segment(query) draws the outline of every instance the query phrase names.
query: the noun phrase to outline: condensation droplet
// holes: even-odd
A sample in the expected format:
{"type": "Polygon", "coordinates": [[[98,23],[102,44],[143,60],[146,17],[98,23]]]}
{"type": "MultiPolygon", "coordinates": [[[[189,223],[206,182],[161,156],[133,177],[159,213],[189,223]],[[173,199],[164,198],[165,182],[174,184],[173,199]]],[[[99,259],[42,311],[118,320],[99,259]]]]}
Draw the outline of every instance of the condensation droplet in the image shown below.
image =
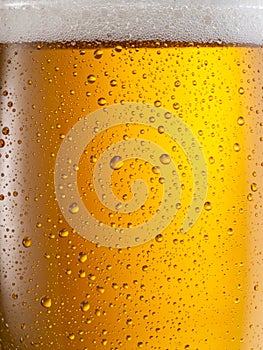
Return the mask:
{"type": "Polygon", "coordinates": [[[245,121],[243,117],[241,116],[240,116],[237,121],[238,125],[240,125],[241,126],[245,124],[245,121]]]}
{"type": "Polygon", "coordinates": [[[121,157],[119,156],[115,156],[111,159],[110,163],[110,167],[114,170],[119,170],[124,164],[121,157]]]}
{"type": "Polygon", "coordinates": [[[85,263],[87,261],[88,257],[86,253],[84,252],[80,252],[82,253],[79,253],[78,259],[81,263],[85,263]]]}
{"type": "Polygon", "coordinates": [[[8,135],[9,133],[9,128],[8,127],[4,127],[2,130],[3,135],[8,135]]]}
{"type": "Polygon", "coordinates": [[[32,239],[28,236],[27,236],[23,238],[22,243],[25,248],[27,248],[31,247],[32,243],[32,239]]]}
{"type": "Polygon", "coordinates": [[[79,212],[79,207],[77,203],[76,202],[72,203],[69,207],[69,212],[73,214],[75,214],[79,212]]]}
{"type": "Polygon", "coordinates": [[[95,76],[91,74],[91,76],[90,74],[87,78],[87,81],[91,84],[95,82],[96,81],[96,77],[95,76]]]}
{"type": "Polygon", "coordinates": [[[159,126],[158,128],[158,132],[161,134],[162,134],[166,131],[165,130],[164,126],[159,126]]]}
{"type": "Polygon", "coordinates": [[[106,103],[106,99],[102,97],[98,99],[98,103],[100,106],[104,106],[106,103]]]}
{"type": "Polygon", "coordinates": [[[3,148],[5,145],[5,141],[2,139],[0,139],[0,148],[3,148]]]}
{"type": "Polygon", "coordinates": [[[240,145],[237,143],[235,143],[234,146],[234,150],[237,152],[241,151],[240,150],[240,145]]]}
{"type": "Polygon", "coordinates": [[[46,308],[50,308],[52,304],[52,301],[50,297],[49,296],[45,296],[41,298],[41,305],[46,308]]]}
{"type": "Polygon", "coordinates": [[[160,159],[160,162],[165,165],[167,165],[171,163],[171,159],[169,155],[167,154],[162,154],[159,159],[160,159]]]}
{"type": "Polygon", "coordinates": [[[251,189],[254,193],[255,192],[259,189],[258,188],[256,183],[252,183],[251,185],[251,189]]]}
{"type": "Polygon", "coordinates": [[[99,293],[103,294],[105,291],[105,289],[101,286],[97,286],[96,289],[99,293]]]}
{"type": "Polygon", "coordinates": [[[233,228],[228,228],[228,232],[227,230],[228,234],[228,235],[232,236],[234,232],[233,228]]]}
{"type": "Polygon", "coordinates": [[[244,93],[245,92],[243,87],[240,87],[238,90],[239,94],[243,95],[244,93]]]}
{"type": "Polygon", "coordinates": [[[154,103],[154,106],[157,107],[161,107],[162,104],[160,100],[156,100],[154,103]]]}
{"type": "Polygon", "coordinates": [[[165,112],[164,116],[166,120],[167,118],[167,120],[170,119],[172,117],[172,113],[168,112],[165,112]]]}
{"type": "Polygon", "coordinates": [[[212,205],[211,202],[207,201],[209,202],[205,202],[204,207],[204,208],[206,211],[210,211],[212,209],[212,205]]]}
{"type": "Polygon", "coordinates": [[[85,301],[83,301],[80,305],[81,310],[84,312],[88,311],[89,309],[90,311],[90,306],[89,302],[85,301]]]}
{"type": "Polygon", "coordinates": [[[157,175],[158,174],[160,174],[160,168],[158,166],[154,166],[153,168],[152,166],[152,172],[157,175]]]}
{"type": "Polygon", "coordinates": [[[94,52],[94,56],[96,59],[100,59],[103,55],[103,51],[98,49],[99,50],[95,50],[94,52]]]}
{"type": "Polygon", "coordinates": [[[110,81],[110,85],[113,87],[115,87],[117,85],[117,81],[113,79],[113,80],[110,81]]]}
{"type": "Polygon", "coordinates": [[[254,286],[254,291],[259,291],[259,285],[257,284],[255,285],[254,286]]]}
{"type": "Polygon", "coordinates": [[[59,236],[63,238],[68,237],[69,233],[69,231],[68,230],[64,228],[65,229],[60,230],[59,232],[59,236]]]}

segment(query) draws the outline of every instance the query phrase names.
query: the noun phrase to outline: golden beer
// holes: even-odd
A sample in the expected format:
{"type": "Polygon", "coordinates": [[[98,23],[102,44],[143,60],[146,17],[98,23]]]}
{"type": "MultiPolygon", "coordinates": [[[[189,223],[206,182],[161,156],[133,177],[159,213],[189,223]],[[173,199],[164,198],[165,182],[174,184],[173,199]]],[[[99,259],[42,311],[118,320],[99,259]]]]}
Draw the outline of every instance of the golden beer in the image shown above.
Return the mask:
{"type": "Polygon", "coordinates": [[[1,83],[1,256],[0,343],[3,350],[40,348],[45,350],[74,349],[78,350],[103,349],[113,350],[156,349],[241,350],[260,349],[262,342],[262,230],[262,87],[263,51],[261,45],[144,40],[102,41],[87,41],[2,43],[0,47],[1,83]]]}

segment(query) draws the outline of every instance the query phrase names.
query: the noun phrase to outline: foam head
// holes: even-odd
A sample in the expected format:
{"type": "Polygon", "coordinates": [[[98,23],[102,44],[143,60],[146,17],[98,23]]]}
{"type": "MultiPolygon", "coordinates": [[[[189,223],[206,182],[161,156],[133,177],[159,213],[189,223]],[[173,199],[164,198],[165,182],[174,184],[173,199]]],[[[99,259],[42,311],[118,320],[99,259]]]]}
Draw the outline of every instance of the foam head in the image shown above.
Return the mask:
{"type": "Polygon", "coordinates": [[[53,1],[35,0],[22,1],[8,0],[0,0],[0,42],[59,41],[93,41],[97,39],[114,41],[133,40],[159,40],[205,42],[214,42],[218,41],[227,42],[263,44],[263,0],[164,0],[160,1],[154,0],[127,1],[121,0],[108,1],[96,0],[57,0],[53,1]]]}

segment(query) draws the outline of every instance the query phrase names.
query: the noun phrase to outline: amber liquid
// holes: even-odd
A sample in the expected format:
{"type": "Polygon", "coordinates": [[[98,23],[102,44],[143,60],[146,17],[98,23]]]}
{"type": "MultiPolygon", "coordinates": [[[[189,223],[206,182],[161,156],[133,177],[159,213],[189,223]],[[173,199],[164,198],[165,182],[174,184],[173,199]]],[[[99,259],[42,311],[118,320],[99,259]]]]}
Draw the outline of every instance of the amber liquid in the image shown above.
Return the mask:
{"type": "Polygon", "coordinates": [[[133,350],[137,348],[162,350],[181,349],[217,350],[260,349],[263,339],[260,331],[263,317],[261,256],[262,242],[262,89],[263,52],[261,47],[228,46],[146,42],[142,43],[72,44],[16,44],[0,46],[1,68],[1,261],[0,340],[3,350],[40,348],[45,350],[74,349],[116,349],[133,350]],[[87,128],[87,141],[77,165],[73,161],[74,147],[70,148],[65,143],[72,128],[99,110],[108,113],[104,127],[95,113],[95,124],[87,128]],[[63,162],[71,164],[76,173],[79,203],[72,198],[72,206],[65,207],[61,200],[72,184],[59,175],[62,182],[56,185],[54,175],[61,145],[65,145],[63,162]],[[147,228],[148,236],[142,241],[129,230],[146,225],[154,215],[161,215],[160,224],[166,220],[166,211],[158,213],[167,191],[166,208],[174,207],[174,216],[159,230],[152,223],[147,228]],[[193,211],[194,220],[186,230],[182,228],[199,181],[193,173],[194,163],[204,167],[200,172],[207,180],[207,188],[199,188],[198,204],[193,211]],[[187,144],[192,142],[201,146],[200,156],[195,158],[173,135],[187,131],[171,129],[166,119],[184,125],[193,137],[190,141],[186,132],[187,144]],[[74,226],[80,202],[99,226],[74,226]],[[128,156],[120,156],[120,148],[113,149],[101,168],[97,164],[108,148],[115,144],[125,144],[128,156]],[[130,211],[122,209],[141,193],[140,187],[148,188],[147,197],[130,211]],[[160,163],[176,166],[168,177],[163,176],[160,163]],[[125,124],[121,120],[122,106],[131,106],[125,124]],[[110,192],[119,203],[114,208],[106,203],[110,192]],[[160,145],[162,151],[156,158],[150,144],[160,145]],[[119,244],[108,239],[107,232],[119,237],[119,244]],[[139,111],[143,116],[143,122],[130,118],[139,111]],[[174,195],[168,195],[177,171],[174,195]],[[145,182],[136,189],[131,186],[141,179],[145,182]],[[129,240],[123,243],[120,235],[127,232],[129,240]],[[103,240],[95,229],[103,226],[103,240]],[[67,210],[75,217],[72,222],[67,218],[67,210]],[[147,147],[149,156],[146,160],[142,157],[147,147]],[[112,113],[112,105],[121,107],[112,113]],[[145,111],[146,106],[152,109],[149,115],[145,111]],[[111,117],[120,122],[111,124],[111,117]],[[109,182],[103,180],[108,173],[109,182]],[[199,160],[203,154],[205,163],[199,160]],[[145,114],[149,121],[146,126],[145,114]]]}

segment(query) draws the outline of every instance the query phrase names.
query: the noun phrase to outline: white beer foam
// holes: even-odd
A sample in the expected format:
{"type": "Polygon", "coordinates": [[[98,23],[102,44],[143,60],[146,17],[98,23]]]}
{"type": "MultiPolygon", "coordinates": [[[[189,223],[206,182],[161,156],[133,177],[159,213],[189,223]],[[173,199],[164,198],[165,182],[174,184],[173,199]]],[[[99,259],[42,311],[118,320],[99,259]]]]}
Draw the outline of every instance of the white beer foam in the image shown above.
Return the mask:
{"type": "Polygon", "coordinates": [[[0,0],[0,42],[59,41],[88,41],[101,40],[105,41],[142,40],[160,40],[204,42],[227,42],[263,44],[263,0],[145,0],[136,1],[122,0],[56,0],[52,1],[48,0],[0,0]]]}

